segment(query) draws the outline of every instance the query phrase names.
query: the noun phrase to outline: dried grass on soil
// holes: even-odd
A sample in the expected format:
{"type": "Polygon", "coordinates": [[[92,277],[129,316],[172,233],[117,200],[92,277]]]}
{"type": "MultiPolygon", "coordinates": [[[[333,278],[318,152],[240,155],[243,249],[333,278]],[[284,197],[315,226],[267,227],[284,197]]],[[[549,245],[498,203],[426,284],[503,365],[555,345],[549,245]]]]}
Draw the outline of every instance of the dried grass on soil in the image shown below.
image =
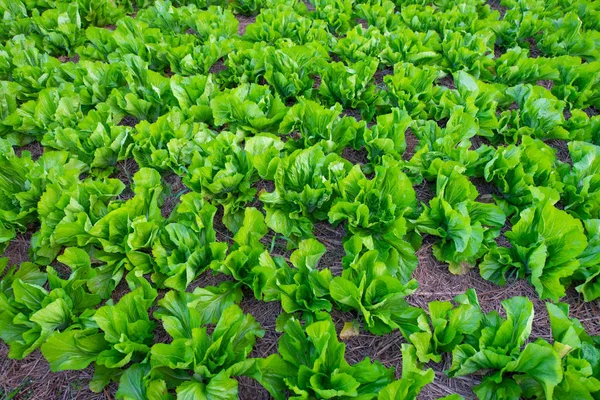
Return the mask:
{"type": "Polygon", "coordinates": [[[87,386],[93,375],[91,367],[81,371],[66,371],[54,373],[50,371],[49,366],[38,349],[22,361],[8,359],[8,347],[0,341],[0,398],[12,398],[16,400],[33,399],[55,400],[64,399],[105,400],[114,398],[116,390],[116,385],[111,385],[104,391],[98,394],[91,392],[87,386]]]}

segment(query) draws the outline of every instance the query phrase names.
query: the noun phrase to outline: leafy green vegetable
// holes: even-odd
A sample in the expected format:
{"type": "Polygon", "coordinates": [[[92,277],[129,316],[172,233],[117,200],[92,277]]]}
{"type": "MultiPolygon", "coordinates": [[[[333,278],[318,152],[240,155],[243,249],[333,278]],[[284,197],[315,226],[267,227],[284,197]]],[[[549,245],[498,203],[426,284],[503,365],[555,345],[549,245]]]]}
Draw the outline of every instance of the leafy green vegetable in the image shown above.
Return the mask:
{"type": "Polygon", "coordinates": [[[500,399],[517,399],[521,396],[529,396],[534,393],[539,396],[552,396],[555,388],[563,378],[560,355],[551,345],[542,340],[529,343],[521,350],[530,334],[533,321],[533,304],[524,297],[515,297],[504,301],[502,305],[506,312],[506,320],[493,311],[485,316],[479,329],[474,332],[474,338],[471,342],[457,345],[452,352],[452,364],[447,374],[452,377],[461,376],[483,370],[490,370],[491,374],[484,377],[481,383],[473,388],[479,398],[500,399]]]}
{"type": "Polygon", "coordinates": [[[280,161],[275,174],[275,190],[269,193],[263,191],[260,195],[260,200],[264,203],[267,225],[276,232],[294,240],[312,236],[313,221],[325,220],[335,197],[335,188],[338,182],[349,171],[349,163],[336,154],[332,153],[326,155],[321,146],[316,145],[306,149],[295,151],[280,161]]]}
{"type": "Polygon", "coordinates": [[[392,275],[398,276],[404,283],[408,282],[412,273],[418,264],[412,246],[403,239],[407,231],[407,222],[405,218],[416,211],[417,205],[415,192],[409,179],[400,169],[400,163],[393,160],[388,156],[384,156],[382,165],[375,167],[375,177],[370,180],[366,178],[359,166],[354,166],[347,176],[339,181],[340,196],[334,203],[328,215],[331,223],[347,220],[347,230],[353,235],[353,240],[361,242],[369,250],[376,249],[392,268],[398,267],[398,271],[392,275]]]}
{"type": "Polygon", "coordinates": [[[394,329],[411,330],[405,325],[416,324],[416,320],[421,310],[410,307],[404,298],[416,290],[418,284],[413,280],[405,283],[396,276],[401,275],[393,265],[388,265],[378,260],[379,254],[375,249],[365,253],[357,260],[345,268],[341,277],[334,277],[329,288],[332,298],[344,309],[352,309],[358,311],[364,319],[366,329],[375,334],[382,335],[390,332],[394,329]]]}
{"type": "Polygon", "coordinates": [[[330,319],[316,322],[303,327],[299,321],[292,318],[285,324],[285,332],[281,338],[278,345],[279,354],[264,360],[265,364],[276,362],[282,364],[278,371],[278,376],[274,377],[285,388],[298,396],[328,398],[336,397],[357,398],[374,398],[384,387],[392,382],[394,378],[392,369],[387,369],[377,361],[373,363],[367,358],[359,363],[351,365],[344,360],[345,345],[338,341],[334,326],[330,319]]]}
{"type": "Polygon", "coordinates": [[[495,245],[494,239],[498,236],[505,221],[505,215],[499,206],[494,204],[475,202],[479,194],[475,187],[466,176],[462,175],[461,168],[454,166],[447,166],[439,171],[436,183],[436,196],[429,202],[429,206],[425,206],[423,212],[415,222],[415,227],[417,231],[440,237],[441,241],[433,246],[433,254],[440,261],[448,262],[450,271],[456,274],[466,273],[468,269],[474,267],[478,259],[482,257],[490,247],[495,245]]]}
{"type": "MultiPolygon", "coordinates": [[[[179,398],[236,398],[238,383],[232,376],[236,369],[236,364],[244,361],[253,348],[256,338],[260,338],[264,333],[251,315],[245,313],[236,305],[231,305],[223,310],[211,334],[207,333],[207,327],[202,325],[198,317],[192,320],[187,331],[188,336],[173,336],[173,341],[168,344],[159,343],[152,346],[150,360],[151,369],[147,377],[140,386],[145,385],[147,392],[161,388],[166,389],[170,388],[175,389],[179,398]]],[[[188,308],[189,312],[195,314],[194,309],[188,308]]]]}
{"type": "Polygon", "coordinates": [[[279,124],[287,111],[287,109],[279,97],[272,94],[268,87],[254,84],[243,84],[234,89],[225,92],[214,97],[210,104],[214,114],[214,122],[216,126],[221,126],[228,122],[230,129],[238,128],[250,133],[268,132],[272,132],[276,131],[279,124]]]}
{"type": "Polygon", "coordinates": [[[401,159],[406,147],[405,133],[412,123],[412,120],[405,110],[401,110],[398,108],[392,108],[391,113],[378,116],[376,124],[369,129],[365,130],[364,137],[365,147],[367,151],[371,169],[374,166],[383,164],[383,158],[387,155],[392,157],[397,160],[401,159]]]}
{"type": "Polygon", "coordinates": [[[324,151],[339,153],[350,144],[354,146],[362,141],[362,137],[365,130],[365,124],[357,121],[353,118],[347,116],[341,117],[342,107],[338,104],[328,109],[313,101],[300,98],[298,103],[290,109],[281,123],[279,130],[279,134],[291,134],[297,130],[300,134],[301,138],[287,141],[286,146],[292,149],[309,147],[317,144],[321,145],[324,151]]]}
{"type": "Polygon", "coordinates": [[[550,298],[556,301],[565,294],[566,286],[565,280],[574,274],[580,264],[577,258],[587,247],[587,241],[581,221],[554,206],[558,199],[557,193],[551,189],[543,188],[531,188],[533,199],[533,204],[520,213],[520,219],[506,235],[513,247],[507,248],[500,247],[494,249],[487,255],[480,267],[482,277],[502,285],[506,283],[507,276],[514,275],[528,278],[542,299],[550,298]]]}
{"type": "Polygon", "coordinates": [[[224,210],[223,222],[232,232],[236,232],[240,226],[246,204],[255,197],[256,191],[253,185],[258,178],[256,171],[253,166],[251,155],[240,147],[240,137],[225,131],[213,137],[203,139],[205,140],[194,153],[185,178],[184,183],[193,190],[199,192],[213,203],[222,205],[224,210]]]}
{"type": "Polygon", "coordinates": [[[433,84],[440,74],[439,70],[434,67],[425,66],[420,68],[410,63],[403,62],[395,65],[393,75],[388,75],[384,77],[384,81],[389,89],[387,94],[392,105],[405,110],[412,118],[424,118],[428,116],[429,110],[429,103],[438,96],[439,88],[435,87],[433,84]]]}
{"type": "Polygon", "coordinates": [[[373,83],[373,77],[377,69],[379,64],[377,59],[369,57],[349,65],[345,65],[341,62],[329,63],[324,64],[321,68],[321,82],[319,90],[319,94],[328,105],[334,105],[336,102],[341,104],[344,108],[350,108],[359,110],[363,118],[368,120],[373,116],[376,111],[376,106],[381,105],[380,98],[377,92],[376,87],[373,83]]]}
{"type": "Polygon", "coordinates": [[[314,82],[311,76],[317,72],[318,61],[327,57],[326,51],[321,47],[317,45],[307,46],[309,45],[288,47],[280,49],[268,48],[265,55],[265,79],[280,97],[285,100],[296,97],[303,96],[310,96],[313,88],[314,82]]]}
{"type": "Polygon", "coordinates": [[[201,195],[197,193],[187,193],[181,196],[181,201],[170,217],[163,229],[161,229],[152,246],[152,251],[157,267],[152,279],[159,284],[174,289],[182,291],[201,273],[207,269],[213,264],[222,261],[225,257],[227,247],[226,243],[216,241],[216,235],[213,225],[214,216],[217,211],[216,207],[204,201],[201,195]]]}
{"type": "Polygon", "coordinates": [[[421,362],[435,361],[440,362],[443,353],[450,352],[458,345],[462,344],[466,336],[474,334],[478,330],[483,317],[475,291],[470,289],[463,295],[458,296],[453,300],[458,304],[455,308],[451,302],[434,301],[429,303],[429,316],[423,314],[419,316],[418,324],[420,331],[410,334],[409,339],[416,349],[416,355],[421,362]]]}
{"type": "Polygon", "coordinates": [[[45,273],[40,270],[39,266],[31,263],[22,263],[18,269],[11,267],[3,278],[1,285],[0,302],[2,309],[0,316],[1,325],[0,336],[10,347],[8,354],[10,358],[22,359],[41,346],[56,332],[63,333],[74,327],[86,327],[89,323],[89,319],[94,313],[94,307],[99,304],[101,300],[100,296],[91,294],[85,290],[85,283],[92,273],[89,265],[78,268],[65,280],[61,279],[56,271],[51,267],[47,267],[45,273]]]}
{"type": "Polygon", "coordinates": [[[573,141],[568,144],[569,151],[573,164],[572,169],[564,168],[563,172],[564,191],[561,196],[564,202],[566,211],[575,216],[584,219],[600,217],[600,147],[585,142],[573,141]]]}
{"type": "Polygon", "coordinates": [[[300,312],[304,314],[305,318],[309,318],[314,315],[319,316],[324,311],[331,311],[332,305],[329,299],[329,286],[332,280],[332,274],[329,268],[317,269],[319,261],[326,251],[325,246],[313,238],[300,241],[298,249],[294,251],[290,257],[291,262],[295,268],[290,267],[281,257],[272,258],[265,252],[260,257],[260,268],[258,272],[269,278],[264,289],[267,299],[279,298],[284,311],[289,314],[300,312]]]}

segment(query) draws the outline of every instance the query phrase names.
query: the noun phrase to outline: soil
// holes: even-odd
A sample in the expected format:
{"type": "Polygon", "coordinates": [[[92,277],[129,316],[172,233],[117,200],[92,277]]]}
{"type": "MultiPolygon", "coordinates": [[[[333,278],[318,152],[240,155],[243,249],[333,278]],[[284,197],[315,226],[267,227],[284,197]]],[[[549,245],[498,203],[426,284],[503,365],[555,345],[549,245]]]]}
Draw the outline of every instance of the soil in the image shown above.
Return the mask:
{"type": "Polygon", "coordinates": [[[239,23],[238,30],[238,34],[241,36],[245,34],[247,26],[256,22],[256,16],[252,16],[236,15],[237,20],[238,19],[239,23]]]}

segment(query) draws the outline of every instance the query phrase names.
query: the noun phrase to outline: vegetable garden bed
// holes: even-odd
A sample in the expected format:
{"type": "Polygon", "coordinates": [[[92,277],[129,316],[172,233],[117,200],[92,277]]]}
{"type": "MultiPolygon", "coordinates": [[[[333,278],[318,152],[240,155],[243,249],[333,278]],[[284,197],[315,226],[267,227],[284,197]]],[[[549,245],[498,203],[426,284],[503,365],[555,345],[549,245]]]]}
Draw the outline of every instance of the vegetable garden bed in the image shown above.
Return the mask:
{"type": "Polygon", "coordinates": [[[259,399],[263,398],[458,399],[597,399],[600,391],[600,3],[589,0],[422,1],[418,0],[208,0],[0,0],[0,251],[0,399],[259,399]]]}

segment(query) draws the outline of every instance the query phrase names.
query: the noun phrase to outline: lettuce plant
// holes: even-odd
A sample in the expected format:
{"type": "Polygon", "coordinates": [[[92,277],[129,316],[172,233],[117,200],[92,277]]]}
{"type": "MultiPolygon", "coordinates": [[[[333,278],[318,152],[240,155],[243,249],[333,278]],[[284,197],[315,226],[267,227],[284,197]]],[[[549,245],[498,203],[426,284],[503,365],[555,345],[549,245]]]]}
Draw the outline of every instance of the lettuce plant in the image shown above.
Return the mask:
{"type": "Polygon", "coordinates": [[[384,157],[389,156],[397,160],[401,160],[406,147],[405,133],[412,124],[413,120],[405,111],[395,107],[391,109],[391,113],[378,116],[375,124],[370,129],[366,129],[364,135],[364,141],[370,163],[365,169],[369,171],[378,165],[382,165],[384,157]]]}
{"type": "MultiPolygon", "coordinates": [[[[176,392],[178,398],[219,398],[228,399],[237,397],[238,383],[233,377],[239,369],[238,365],[246,360],[254,346],[256,339],[263,336],[264,332],[252,316],[244,313],[238,305],[232,305],[224,309],[220,314],[213,331],[210,333],[196,310],[183,303],[181,308],[190,315],[189,320],[185,321],[178,315],[171,317],[169,324],[187,322],[184,330],[185,336],[172,329],[168,332],[174,339],[169,343],[157,343],[152,346],[150,356],[150,368],[145,379],[136,381],[136,391],[143,390],[150,396],[163,397],[169,388],[176,392]]],[[[167,321],[163,316],[163,323],[166,327],[167,321]]]]}
{"type": "Polygon", "coordinates": [[[307,45],[303,46],[296,46],[277,49],[271,47],[267,48],[265,56],[265,79],[280,97],[285,100],[301,96],[305,96],[310,97],[314,82],[311,76],[317,72],[317,66],[319,61],[328,57],[324,49],[316,45],[310,46],[307,45]]]}
{"type": "Polygon", "coordinates": [[[316,145],[309,148],[295,151],[280,161],[275,174],[275,190],[269,193],[263,191],[260,195],[260,199],[264,204],[267,225],[276,232],[281,234],[295,241],[299,239],[312,236],[313,221],[325,220],[336,195],[336,186],[349,170],[349,163],[336,154],[332,153],[326,155],[321,146],[316,145]]]}
{"type": "Polygon", "coordinates": [[[391,332],[394,328],[399,328],[404,331],[410,331],[410,326],[415,324],[421,310],[409,306],[404,298],[415,291],[418,285],[414,280],[404,283],[398,278],[400,274],[393,265],[387,265],[379,260],[380,256],[376,249],[366,252],[357,260],[344,268],[341,276],[334,277],[329,287],[332,299],[344,310],[356,310],[364,320],[365,329],[374,334],[381,335],[391,332]]]}
{"type": "MultiPolygon", "coordinates": [[[[90,363],[95,362],[95,375],[89,386],[98,393],[112,380],[116,380],[119,376],[126,377],[138,368],[140,363],[144,361],[149,354],[154,334],[155,322],[151,321],[148,310],[155,302],[157,293],[143,277],[136,277],[130,281],[133,290],[125,295],[114,305],[112,301],[95,311],[88,325],[82,329],[78,327],[52,335],[42,349],[43,356],[50,362],[51,371],[72,370],[78,370],[86,368],[90,363]],[[126,368],[131,362],[135,364],[126,368]]],[[[119,391],[126,391],[126,385],[122,384],[119,391]]]]}
{"type": "Polygon", "coordinates": [[[159,285],[182,291],[199,275],[214,264],[224,260],[227,249],[227,244],[223,242],[217,242],[213,223],[216,207],[204,201],[201,195],[197,193],[187,193],[181,196],[180,202],[162,229],[156,233],[155,239],[147,242],[152,245],[152,254],[156,263],[156,270],[151,279],[159,285]]]}
{"type": "Polygon", "coordinates": [[[516,110],[516,120],[512,129],[517,131],[513,135],[518,136],[527,135],[542,139],[568,139],[569,134],[562,126],[564,122],[563,110],[565,105],[564,102],[560,101],[548,91],[544,87],[520,84],[507,90],[507,94],[515,100],[519,106],[519,110],[516,110]]]}
{"type": "Polygon", "coordinates": [[[17,232],[24,232],[30,224],[38,220],[38,203],[47,185],[52,183],[59,187],[67,187],[78,181],[79,175],[86,170],[86,166],[74,158],[70,158],[66,152],[49,151],[42,155],[38,160],[34,161],[30,152],[24,151],[19,158],[5,139],[0,139],[0,145],[2,149],[0,159],[0,193],[2,194],[0,202],[0,249],[5,249],[8,244],[15,237],[17,232]]]}
{"type": "Polygon", "coordinates": [[[589,61],[596,61],[600,58],[600,53],[597,47],[598,40],[600,40],[600,32],[592,30],[586,30],[582,29],[582,22],[575,12],[569,12],[552,22],[552,25],[541,39],[539,43],[540,50],[550,55],[557,56],[564,55],[579,56],[589,61]]]}
{"type": "Polygon", "coordinates": [[[274,45],[289,40],[299,45],[303,45],[315,42],[321,43],[329,49],[336,41],[329,32],[329,28],[326,21],[319,19],[314,19],[306,15],[306,6],[299,2],[294,5],[293,3],[283,2],[268,8],[263,9],[257,17],[255,22],[247,27],[245,38],[253,42],[264,42],[274,45]],[[303,10],[299,9],[299,4],[303,10]]]}
{"type": "Polygon", "coordinates": [[[592,397],[600,391],[600,382],[594,372],[598,367],[598,358],[600,350],[592,337],[587,333],[579,320],[569,317],[569,305],[562,303],[555,304],[545,303],[549,316],[551,329],[556,348],[563,350],[566,354],[562,356],[563,378],[553,393],[556,397],[567,396],[571,393],[577,393],[583,397],[592,397]]]}
{"type": "Polygon", "coordinates": [[[394,380],[393,370],[386,368],[379,362],[372,363],[368,358],[356,364],[350,364],[344,359],[345,349],[345,344],[338,342],[335,327],[330,319],[315,322],[303,327],[299,321],[292,318],[285,324],[285,332],[279,341],[278,350],[279,354],[267,358],[263,363],[264,367],[258,370],[265,369],[269,366],[277,372],[277,376],[273,377],[284,388],[301,396],[327,398],[337,397],[352,398],[374,398],[383,389],[394,380]]]}
{"type": "Polygon", "coordinates": [[[498,284],[504,285],[510,276],[527,277],[542,299],[551,299],[555,301],[565,295],[568,279],[576,272],[580,265],[578,258],[587,246],[587,240],[581,221],[573,217],[566,212],[555,207],[558,197],[557,191],[547,188],[531,188],[534,203],[520,213],[520,218],[510,231],[505,234],[512,245],[510,248],[500,247],[492,249],[486,256],[480,267],[482,277],[498,284]]]}
{"type": "Polygon", "coordinates": [[[356,121],[353,117],[341,116],[342,110],[341,106],[337,104],[330,108],[324,107],[316,102],[300,98],[299,103],[290,108],[280,125],[279,134],[291,134],[297,131],[301,137],[297,139],[291,139],[286,142],[286,147],[293,149],[300,148],[306,148],[318,144],[322,146],[325,151],[339,153],[349,145],[355,146],[362,141],[363,131],[365,131],[365,123],[356,121]]]}
{"type": "Polygon", "coordinates": [[[441,240],[433,246],[433,254],[438,260],[449,263],[449,268],[452,273],[462,274],[467,272],[469,268],[473,268],[479,259],[486,253],[490,246],[495,245],[494,239],[498,236],[505,221],[505,215],[500,207],[495,204],[476,202],[479,192],[466,176],[462,175],[461,168],[454,166],[447,166],[439,170],[436,182],[436,195],[424,209],[422,213],[414,223],[416,231],[436,236],[440,236],[441,240]]]}
{"type": "Polygon", "coordinates": [[[479,127],[478,135],[493,138],[495,129],[499,127],[497,116],[497,106],[499,102],[503,100],[499,91],[491,85],[486,84],[474,78],[464,71],[456,71],[453,76],[456,90],[449,90],[444,92],[439,101],[439,108],[436,114],[436,119],[446,118],[450,117],[453,111],[456,106],[462,106],[466,112],[475,117],[479,127]]]}
{"type": "Polygon", "coordinates": [[[256,299],[263,299],[270,300],[267,290],[277,273],[277,268],[270,258],[269,253],[260,241],[268,232],[268,228],[265,223],[263,214],[255,208],[249,207],[245,209],[243,222],[233,238],[234,244],[226,258],[221,262],[212,266],[213,270],[231,276],[237,281],[236,285],[244,285],[252,291],[256,299]]]}
{"type": "Polygon", "coordinates": [[[454,298],[455,305],[450,301],[433,301],[428,304],[428,314],[421,314],[418,319],[419,331],[411,334],[407,339],[415,346],[417,359],[422,362],[440,362],[444,353],[453,351],[456,346],[462,344],[468,336],[472,335],[479,329],[484,316],[479,304],[476,293],[472,288],[465,293],[454,298]]]}
{"type": "Polygon", "coordinates": [[[214,115],[214,122],[216,126],[221,126],[227,123],[230,130],[240,129],[246,132],[255,134],[261,132],[275,132],[279,124],[287,112],[287,108],[279,97],[273,94],[267,86],[262,86],[254,84],[243,84],[234,89],[228,90],[216,96],[212,99],[210,104],[214,115]]]}
{"type": "Polygon", "coordinates": [[[224,210],[223,222],[231,231],[236,232],[239,228],[246,204],[255,197],[256,189],[252,185],[258,178],[256,171],[253,166],[251,155],[241,148],[238,137],[231,133],[224,131],[206,143],[200,144],[201,151],[196,150],[188,169],[188,173],[183,182],[193,190],[201,193],[204,197],[209,199],[215,204],[222,205],[224,210]]]}
{"type": "Polygon", "coordinates": [[[100,296],[92,294],[85,287],[86,281],[90,275],[91,270],[89,265],[75,269],[66,280],[60,278],[57,272],[51,267],[47,267],[46,272],[42,272],[39,266],[31,263],[22,263],[18,269],[14,266],[9,268],[0,285],[0,304],[2,308],[0,315],[1,326],[0,331],[0,338],[9,345],[9,358],[22,359],[41,346],[56,332],[64,332],[76,327],[84,327],[88,325],[90,317],[94,314],[94,309],[101,301],[100,296]]]}
{"type": "Polygon", "coordinates": [[[315,17],[326,22],[330,32],[340,34],[346,34],[349,29],[354,25],[352,17],[353,17],[352,2],[349,0],[310,0],[314,7],[314,17],[315,17]]]}
{"type": "Polygon", "coordinates": [[[587,239],[587,246],[583,252],[578,257],[580,265],[573,277],[573,281],[584,281],[575,288],[578,292],[582,293],[585,301],[593,301],[600,296],[600,288],[598,278],[600,274],[600,257],[598,250],[600,243],[600,220],[596,219],[588,219],[583,221],[587,239]]]}
{"type": "Polygon", "coordinates": [[[389,90],[387,95],[392,106],[405,110],[412,118],[424,118],[428,116],[430,107],[430,102],[434,99],[438,97],[439,89],[433,85],[440,73],[438,69],[434,67],[425,66],[421,68],[409,63],[399,63],[394,66],[394,74],[385,76],[384,81],[389,90]]]}
{"type": "Polygon", "coordinates": [[[368,26],[376,27],[380,31],[383,33],[388,33],[394,31],[402,25],[400,16],[395,13],[395,3],[389,0],[382,0],[382,1],[357,4],[355,12],[359,17],[367,21],[368,26]]]}
{"type": "Polygon", "coordinates": [[[372,27],[365,30],[361,25],[358,25],[348,32],[345,37],[339,40],[333,49],[333,53],[339,56],[341,60],[350,63],[355,63],[372,57],[376,58],[382,50],[386,42],[384,37],[378,28],[372,27]]]}
{"type": "Polygon", "coordinates": [[[386,45],[381,47],[381,51],[378,56],[382,65],[394,66],[399,63],[411,63],[417,66],[426,65],[436,65],[441,59],[441,38],[437,32],[430,30],[425,32],[415,31],[405,27],[399,27],[386,34],[385,39],[386,45]]]}
{"type": "Polygon", "coordinates": [[[577,141],[573,141],[568,144],[569,152],[574,165],[570,168],[563,165],[561,175],[563,175],[564,190],[561,196],[566,211],[575,216],[585,220],[591,218],[600,218],[600,147],[588,143],[577,141]]]}
{"type": "MultiPolygon", "coordinates": [[[[400,169],[400,163],[385,156],[382,165],[375,167],[375,175],[373,179],[368,179],[357,165],[338,183],[340,195],[333,204],[328,214],[330,223],[337,223],[341,221],[347,221],[346,228],[350,234],[355,236],[355,240],[359,240],[370,250],[378,250],[385,261],[393,259],[398,267],[398,271],[393,274],[399,277],[403,283],[408,282],[417,264],[417,260],[412,246],[403,239],[407,231],[407,222],[404,216],[410,216],[416,211],[417,205],[415,192],[409,179],[400,169]]],[[[394,263],[390,262],[390,267],[395,268],[394,263]]]]}
{"type": "Polygon", "coordinates": [[[507,317],[503,319],[495,310],[484,317],[479,328],[474,332],[472,341],[456,346],[452,352],[452,364],[447,374],[451,377],[468,375],[480,371],[489,371],[479,384],[472,389],[479,398],[500,399],[517,399],[523,396],[552,396],[557,385],[561,382],[563,375],[560,354],[553,346],[541,339],[525,344],[531,333],[534,314],[532,302],[523,297],[514,297],[501,302],[507,317]]]}
{"type": "Polygon", "coordinates": [[[553,80],[558,78],[558,72],[551,59],[539,57],[537,58],[531,58],[527,49],[517,46],[510,49],[496,59],[496,75],[495,80],[501,83],[512,86],[522,83],[529,83],[533,84],[540,80],[553,80]]]}
{"type": "Polygon", "coordinates": [[[290,256],[292,267],[281,257],[277,256],[273,258],[266,252],[260,256],[260,267],[257,271],[262,279],[268,278],[267,284],[263,290],[267,300],[280,300],[283,310],[288,314],[301,313],[304,320],[312,320],[320,318],[333,309],[329,294],[329,286],[332,280],[332,271],[328,268],[318,268],[319,261],[326,251],[325,245],[314,239],[305,239],[299,243],[298,248],[290,256]]]}
{"type": "Polygon", "coordinates": [[[380,99],[373,81],[373,77],[378,67],[378,60],[374,58],[368,58],[346,66],[342,62],[327,63],[321,67],[321,84],[319,90],[319,94],[328,105],[334,105],[336,102],[341,104],[344,108],[349,108],[358,109],[364,119],[369,120],[373,116],[376,111],[376,107],[380,104],[380,99]]]}
{"type": "Polygon", "coordinates": [[[577,108],[584,109],[591,106],[600,106],[600,96],[595,88],[600,82],[600,61],[586,63],[580,64],[580,59],[576,57],[560,57],[555,63],[555,67],[558,71],[558,76],[552,89],[552,93],[559,99],[565,101],[568,105],[570,109],[577,108]]]}
{"type": "Polygon", "coordinates": [[[509,214],[528,206],[532,200],[530,187],[534,186],[555,188],[559,193],[564,189],[555,150],[538,139],[533,139],[528,136],[524,136],[519,146],[510,145],[503,147],[498,147],[484,166],[483,173],[485,180],[492,183],[500,190],[501,196],[494,197],[496,201],[509,214]]]}
{"type": "Polygon", "coordinates": [[[421,120],[413,124],[411,129],[419,141],[416,151],[409,163],[426,179],[433,180],[438,175],[440,168],[448,163],[464,167],[468,176],[474,175],[487,160],[492,149],[487,146],[482,146],[476,150],[472,150],[471,138],[479,132],[477,120],[461,106],[456,106],[443,129],[436,122],[429,120],[425,121],[421,120]]]}

